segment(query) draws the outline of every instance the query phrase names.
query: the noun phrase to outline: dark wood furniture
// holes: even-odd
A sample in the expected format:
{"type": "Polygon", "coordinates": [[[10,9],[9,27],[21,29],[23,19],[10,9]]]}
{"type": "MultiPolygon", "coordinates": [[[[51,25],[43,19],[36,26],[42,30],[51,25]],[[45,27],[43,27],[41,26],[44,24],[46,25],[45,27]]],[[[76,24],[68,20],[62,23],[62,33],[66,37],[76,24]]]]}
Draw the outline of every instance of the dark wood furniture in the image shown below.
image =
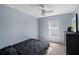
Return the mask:
{"type": "Polygon", "coordinates": [[[79,33],[70,32],[66,32],[66,54],[69,55],[79,55],[79,33]]]}

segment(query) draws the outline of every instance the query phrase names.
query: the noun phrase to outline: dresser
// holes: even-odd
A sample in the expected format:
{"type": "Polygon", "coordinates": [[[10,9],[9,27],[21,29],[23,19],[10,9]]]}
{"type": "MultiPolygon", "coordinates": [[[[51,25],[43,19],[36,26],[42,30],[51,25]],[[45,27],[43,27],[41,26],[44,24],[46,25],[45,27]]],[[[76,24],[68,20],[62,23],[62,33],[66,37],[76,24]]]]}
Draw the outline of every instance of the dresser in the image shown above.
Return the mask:
{"type": "Polygon", "coordinates": [[[79,55],[79,33],[70,32],[66,32],[66,54],[69,55],[79,55]]]}

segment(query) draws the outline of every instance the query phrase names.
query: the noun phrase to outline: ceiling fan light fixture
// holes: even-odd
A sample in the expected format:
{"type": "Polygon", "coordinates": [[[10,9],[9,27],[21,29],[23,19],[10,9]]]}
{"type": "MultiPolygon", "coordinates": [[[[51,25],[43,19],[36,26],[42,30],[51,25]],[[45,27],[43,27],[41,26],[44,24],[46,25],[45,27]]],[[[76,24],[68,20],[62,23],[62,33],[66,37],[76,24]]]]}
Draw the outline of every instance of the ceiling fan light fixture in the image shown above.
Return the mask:
{"type": "Polygon", "coordinates": [[[53,12],[53,10],[49,8],[48,9],[49,5],[47,4],[36,4],[38,5],[33,5],[35,6],[39,9],[36,10],[38,10],[42,13],[39,15],[44,16],[46,16],[48,12],[49,13],[53,12]]]}
{"type": "Polygon", "coordinates": [[[46,13],[53,12],[53,10],[49,9],[46,8],[46,5],[42,4],[40,4],[40,7],[43,9],[40,9],[41,13],[41,16],[46,16],[46,13]]]}

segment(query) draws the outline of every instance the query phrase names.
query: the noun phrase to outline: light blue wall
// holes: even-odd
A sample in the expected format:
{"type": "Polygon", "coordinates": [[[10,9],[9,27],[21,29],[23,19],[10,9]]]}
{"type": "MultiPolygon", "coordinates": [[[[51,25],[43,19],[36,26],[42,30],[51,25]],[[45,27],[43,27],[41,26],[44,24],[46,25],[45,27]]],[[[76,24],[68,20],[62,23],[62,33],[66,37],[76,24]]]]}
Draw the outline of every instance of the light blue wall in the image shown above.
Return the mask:
{"type": "Polygon", "coordinates": [[[42,41],[42,39],[46,40],[51,41],[62,43],[64,43],[64,34],[66,33],[64,33],[66,30],[69,25],[70,27],[70,22],[72,17],[72,13],[67,14],[55,16],[52,16],[44,18],[39,19],[39,33],[38,31],[39,35],[39,39],[41,39],[42,41]],[[60,23],[59,28],[59,36],[60,34],[59,39],[55,39],[51,38],[48,37],[48,21],[52,21],[53,20],[59,20],[60,23]]]}
{"type": "Polygon", "coordinates": [[[28,15],[13,9],[5,6],[4,5],[0,5],[0,48],[13,44],[14,44],[21,41],[26,40],[28,38],[38,38],[38,20],[37,19],[32,17],[28,15]]]}

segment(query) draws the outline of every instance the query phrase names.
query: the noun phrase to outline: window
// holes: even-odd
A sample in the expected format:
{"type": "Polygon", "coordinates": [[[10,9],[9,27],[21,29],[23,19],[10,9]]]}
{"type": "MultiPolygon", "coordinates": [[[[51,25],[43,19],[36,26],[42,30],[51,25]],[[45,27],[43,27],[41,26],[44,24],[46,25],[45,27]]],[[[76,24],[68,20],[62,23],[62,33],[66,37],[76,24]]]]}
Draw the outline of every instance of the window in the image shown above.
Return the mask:
{"type": "Polygon", "coordinates": [[[54,20],[52,21],[48,21],[49,31],[49,37],[58,38],[59,38],[59,21],[58,20],[54,20]]]}

